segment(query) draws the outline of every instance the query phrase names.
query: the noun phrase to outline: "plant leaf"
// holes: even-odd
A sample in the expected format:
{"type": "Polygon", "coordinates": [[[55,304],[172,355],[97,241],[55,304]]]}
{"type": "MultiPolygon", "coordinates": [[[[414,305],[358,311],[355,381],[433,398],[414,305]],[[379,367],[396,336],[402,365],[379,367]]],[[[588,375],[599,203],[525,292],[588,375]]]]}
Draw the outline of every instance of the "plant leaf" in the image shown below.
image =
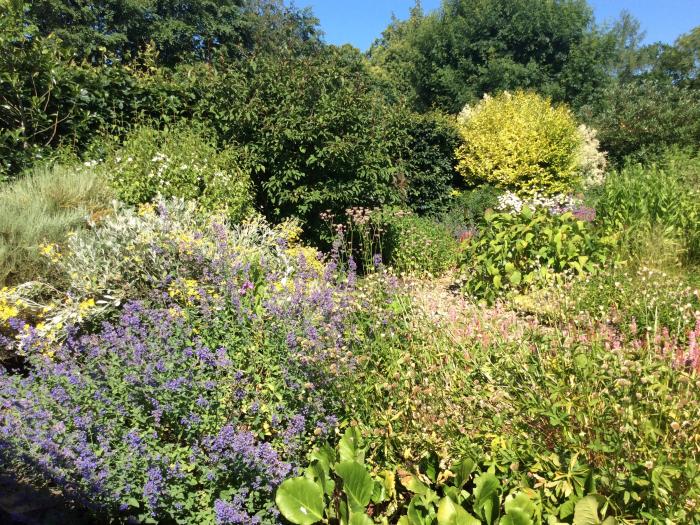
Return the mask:
{"type": "Polygon", "coordinates": [[[349,504],[352,510],[364,510],[369,503],[374,487],[374,483],[364,466],[354,461],[347,461],[339,463],[336,467],[336,471],[343,481],[343,488],[348,498],[349,504]]]}
{"type": "Polygon", "coordinates": [[[320,521],[323,519],[323,493],[321,488],[315,483],[307,478],[301,477],[285,480],[279,487],[277,491],[275,500],[278,508],[285,518],[291,522],[298,525],[311,525],[320,521]]]}

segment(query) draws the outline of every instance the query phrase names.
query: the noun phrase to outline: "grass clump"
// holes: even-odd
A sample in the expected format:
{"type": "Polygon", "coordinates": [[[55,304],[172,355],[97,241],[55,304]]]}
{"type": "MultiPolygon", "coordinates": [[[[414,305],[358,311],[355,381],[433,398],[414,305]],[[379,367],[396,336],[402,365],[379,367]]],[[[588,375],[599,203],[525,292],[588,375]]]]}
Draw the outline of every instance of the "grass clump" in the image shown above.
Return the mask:
{"type": "Polygon", "coordinates": [[[0,190],[0,285],[10,285],[33,280],[42,275],[49,260],[60,256],[58,247],[71,231],[84,227],[96,220],[108,209],[112,196],[111,190],[100,175],[87,167],[54,165],[35,168],[23,178],[0,190]]]}
{"type": "Polygon", "coordinates": [[[599,218],[607,229],[622,232],[622,251],[632,258],[652,232],[659,231],[667,238],[679,241],[684,251],[684,262],[700,262],[700,160],[699,156],[672,149],[657,162],[651,165],[631,164],[621,170],[610,175],[598,200],[599,218]]]}

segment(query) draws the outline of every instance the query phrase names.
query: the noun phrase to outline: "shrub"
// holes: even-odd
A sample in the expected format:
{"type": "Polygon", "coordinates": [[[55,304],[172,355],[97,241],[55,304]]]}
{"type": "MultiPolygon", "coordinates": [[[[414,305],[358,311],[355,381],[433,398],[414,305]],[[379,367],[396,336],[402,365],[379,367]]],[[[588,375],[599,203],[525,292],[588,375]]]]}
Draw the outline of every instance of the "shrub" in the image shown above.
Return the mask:
{"type": "MultiPolygon", "coordinates": [[[[208,214],[197,209],[196,202],[160,199],[154,204],[142,205],[136,210],[117,203],[110,215],[97,226],[71,235],[60,248],[54,247],[48,258],[48,269],[55,280],[31,283],[0,293],[0,301],[4,297],[13,304],[22,305],[16,317],[32,323],[37,334],[50,339],[64,338],[66,326],[76,324],[91,326],[113,315],[125,302],[139,300],[151,304],[158,299],[159,294],[181,294],[183,284],[199,278],[206,266],[215,264],[226,247],[220,244],[224,233],[236,250],[244,251],[249,261],[267,260],[267,269],[274,267],[281,273],[288,273],[296,266],[299,256],[305,256],[309,264],[318,270],[322,267],[316,252],[312,249],[291,244],[296,230],[292,223],[285,223],[274,229],[257,217],[227,231],[225,215],[208,214]],[[164,287],[164,281],[174,279],[181,284],[164,287]],[[289,243],[280,244],[280,239],[290,239],[289,243]]],[[[16,331],[0,324],[0,331],[17,335],[16,331]]]]}
{"type": "Polygon", "coordinates": [[[459,244],[452,234],[445,226],[428,218],[416,216],[412,212],[395,208],[374,209],[354,208],[347,211],[348,224],[341,224],[336,230],[344,234],[343,241],[349,255],[353,256],[365,273],[371,272],[382,262],[398,273],[418,275],[440,275],[455,265],[457,261],[459,244]]]}
{"type": "Polygon", "coordinates": [[[456,239],[469,240],[479,228],[483,225],[486,212],[495,208],[501,191],[491,185],[483,185],[475,188],[462,190],[453,190],[449,209],[439,217],[440,223],[450,231],[456,239]]]}
{"type": "Polygon", "coordinates": [[[196,118],[210,123],[216,129],[220,143],[244,148],[249,157],[258,207],[271,221],[297,216],[308,235],[315,235],[322,223],[319,215],[327,209],[338,215],[351,206],[371,206],[400,203],[404,195],[396,183],[400,163],[392,158],[390,139],[403,132],[391,124],[392,107],[388,104],[375,81],[364,58],[358,53],[346,47],[326,49],[313,55],[293,58],[269,56],[259,56],[237,68],[224,71],[211,70],[201,76],[206,86],[197,105],[196,118]]]}
{"type": "Polygon", "coordinates": [[[600,142],[597,137],[597,132],[584,124],[581,124],[578,129],[582,139],[582,148],[580,154],[580,176],[584,190],[601,186],[605,180],[607,164],[607,154],[600,150],[600,142]]]}
{"type": "Polygon", "coordinates": [[[384,261],[398,272],[417,275],[424,274],[438,276],[456,265],[458,256],[459,243],[447,228],[431,219],[417,216],[410,213],[394,209],[385,209],[374,219],[382,230],[381,247],[381,252],[384,261]]]}
{"type": "Polygon", "coordinates": [[[519,91],[512,94],[503,93],[495,97],[486,97],[473,108],[466,107],[459,119],[463,143],[456,151],[458,171],[472,184],[485,182],[518,192],[531,193],[537,191],[548,193],[567,192],[579,182],[579,171],[581,140],[573,114],[564,106],[553,107],[550,101],[533,93],[519,91]]]}
{"type": "Polygon", "coordinates": [[[453,118],[436,112],[424,114],[412,113],[398,106],[392,113],[392,124],[401,138],[391,155],[400,165],[398,184],[405,190],[405,205],[419,215],[436,216],[446,211],[450,203],[452,186],[456,175],[454,152],[460,141],[459,134],[453,118]]]}
{"type": "Polygon", "coordinates": [[[464,259],[463,288],[468,294],[491,301],[498,296],[511,291],[518,292],[545,285],[563,274],[574,273],[580,274],[591,272],[596,264],[605,261],[604,243],[596,237],[588,224],[576,218],[569,212],[557,216],[541,208],[533,209],[526,206],[518,213],[494,213],[487,215],[485,227],[467,248],[464,259]]]}
{"type": "Polygon", "coordinates": [[[112,196],[108,186],[101,176],[85,166],[56,166],[37,167],[23,178],[0,190],[0,284],[15,284],[44,277],[44,273],[48,268],[49,258],[57,256],[57,246],[63,243],[70,232],[87,226],[108,210],[112,196]]]}
{"type": "MultiPolygon", "coordinates": [[[[277,523],[273,509],[273,489],[295,468],[307,447],[333,429],[342,405],[337,388],[351,363],[345,340],[349,285],[332,267],[293,251],[286,237],[259,226],[271,241],[264,256],[249,247],[248,237],[215,222],[188,238],[175,231],[169,242],[156,239],[132,257],[178,259],[165,273],[152,276],[151,293],[144,301],[129,301],[106,322],[93,326],[88,323],[71,324],[63,343],[31,326],[23,327],[22,350],[27,356],[26,376],[0,371],[0,432],[3,437],[1,453],[11,466],[21,464],[55,484],[67,495],[108,516],[104,520],[200,523],[277,523]]],[[[167,224],[168,216],[165,207],[160,219],[167,224]]]]}
{"type": "Polygon", "coordinates": [[[647,166],[632,164],[617,172],[611,174],[601,192],[597,205],[600,219],[609,231],[621,231],[625,249],[633,255],[637,249],[641,240],[656,228],[662,230],[665,236],[677,239],[684,247],[686,260],[697,260],[700,256],[700,190],[698,184],[700,177],[700,156],[670,150],[654,164],[647,166]]]}
{"type": "Polygon", "coordinates": [[[582,114],[586,121],[591,122],[598,131],[598,136],[614,165],[621,167],[627,157],[637,162],[645,162],[653,160],[671,146],[696,148],[700,141],[700,101],[696,90],[679,87],[667,81],[658,81],[649,80],[640,82],[614,83],[603,93],[597,104],[583,109],[582,114]]]}
{"type": "Polygon", "coordinates": [[[238,152],[234,149],[218,151],[213,140],[204,129],[193,128],[191,124],[183,124],[161,130],[141,126],[127,136],[122,147],[116,150],[108,157],[105,167],[119,196],[127,203],[134,204],[149,202],[159,195],[195,200],[206,210],[225,210],[233,221],[242,220],[251,210],[252,196],[249,177],[242,165],[238,152]]]}

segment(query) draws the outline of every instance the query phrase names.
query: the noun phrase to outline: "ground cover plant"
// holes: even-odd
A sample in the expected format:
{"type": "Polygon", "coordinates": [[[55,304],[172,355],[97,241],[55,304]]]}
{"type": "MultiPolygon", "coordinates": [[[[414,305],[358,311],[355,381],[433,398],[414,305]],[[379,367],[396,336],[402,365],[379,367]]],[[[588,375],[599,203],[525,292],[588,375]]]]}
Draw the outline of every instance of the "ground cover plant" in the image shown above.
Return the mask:
{"type": "MultiPolygon", "coordinates": [[[[415,5],[407,21],[394,20],[368,52],[325,43],[313,13],[278,0],[191,2],[185,12],[173,3],[73,2],[0,2],[0,476],[11,492],[49,492],[81,522],[177,524],[480,525],[674,525],[700,523],[700,165],[697,148],[698,28],[670,44],[643,45],[639,28],[629,14],[610,27],[597,26],[586,1],[446,0],[431,14],[415,5]]],[[[32,523],[35,518],[2,494],[0,516],[32,523]]]]}

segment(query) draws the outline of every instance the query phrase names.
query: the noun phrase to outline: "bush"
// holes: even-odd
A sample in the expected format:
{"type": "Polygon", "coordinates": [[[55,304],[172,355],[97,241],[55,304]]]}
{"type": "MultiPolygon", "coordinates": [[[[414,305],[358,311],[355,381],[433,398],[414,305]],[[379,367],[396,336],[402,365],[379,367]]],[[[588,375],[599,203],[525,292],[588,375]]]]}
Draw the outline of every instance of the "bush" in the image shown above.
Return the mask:
{"type": "Polygon", "coordinates": [[[567,192],[578,184],[580,175],[579,169],[582,140],[572,113],[564,106],[553,107],[550,101],[535,94],[518,91],[513,94],[503,93],[495,97],[486,97],[473,108],[466,107],[459,119],[463,143],[456,151],[458,162],[457,169],[471,185],[486,182],[502,188],[527,193],[537,192],[558,193],[567,192]]]}
{"type": "MultiPolygon", "coordinates": [[[[309,248],[279,243],[282,238],[291,238],[298,232],[293,224],[285,223],[273,229],[258,217],[227,231],[225,216],[208,214],[199,210],[193,201],[159,199],[155,205],[142,205],[137,210],[117,204],[110,215],[94,228],[74,233],[59,248],[55,246],[49,254],[47,271],[53,278],[48,281],[30,283],[0,292],[0,299],[18,307],[13,316],[31,323],[36,334],[53,340],[64,337],[67,326],[74,324],[92,326],[114,315],[125,302],[137,300],[150,304],[157,303],[159,294],[182,294],[184,284],[200,277],[204,266],[213,265],[225,247],[219,245],[225,232],[237,250],[244,251],[249,261],[266,260],[268,269],[276,268],[281,273],[289,272],[296,266],[299,256],[304,256],[315,269],[322,268],[317,253],[309,248]],[[164,287],[164,282],[173,278],[180,284],[164,287]]],[[[0,323],[0,331],[21,336],[7,324],[0,323]]]]}
{"type": "Polygon", "coordinates": [[[603,188],[597,204],[600,220],[609,231],[620,231],[624,249],[633,256],[638,249],[641,241],[653,230],[660,229],[666,237],[678,239],[685,251],[684,260],[693,261],[700,258],[700,156],[670,150],[653,165],[630,164],[620,171],[612,173],[603,188]]]}
{"type": "Polygon", "coordinates": [[[92,221],[98,220],[109,208],[112,195],[104,179],[86,166],[55,166],[37,167],[23,178],[0,190],[0,285],[16,284],[44,277],[50,258],[56,256],[58,245],[63,244],[70,232],[87,226],[92,221]]]}
{"type": "Polygon", "coordinates": [[[381,263],[388,265],[397,273],[419,275],[441,275],[457,263],[459,244],[451,232],[443,225],[429,218],[416,216],[412,212],[395,208],[374,209],[354,208],[348,211],[348,222],[338,230],[345,234],[344,240],[348,253],[354,257],[359,264],[362,271],[369,273],[381,263]]]}
{"type": "Polygon", "coordinates": [[[605,262],[604,243],[595,236],[589,224],[576,218],[569,212],[557,216],[541,208],[533,209],[526,206],[517,213],[494,213],[487,215],[485,227],[466,249],[464,258],[463,289],[469,294],[492,301],[498,296],[508,292],[520,292],[544,285],[564,274],[582,274],[593,271],[596,263],[605,262]]]}
{"type": "MultiPolygon", "coordinates": [[[[283,234],[262,226],[231,230],[216,221],[188,237],[176,227],[166,240],[169,222],[168,207],[161,208],[159,218],[149,217],[142,222],[163,223],[162,236],[136,244],[131,264],[141,258],[144,266],[129,271],[149,273],[155,266],[149,258],[171,261],[150,278],[150,292],[144,300],[128,301],[104,323],[69,323],[64,341],[33,326],[20,327],[22,352],[27,355],[26,376],[0,371],[0,432],[3,437],[0,452],[9,465],[21,465],[57,485],[65,494],[108,516],[103,520],[169,523],[277,523],[273,500],[274,488],[297,466],[307,448],[334,428],[342,403],[337,390],[350,364],[345,337],[349,305],[343,298],[352,292],[348,282],[313,256],[306,258],[283,234]]],[[[144,237],[159,231],[155,227],[143,232],[144,237]]]]}
{"type": "Polygon", "coordinates": [[[580,163],[580,176],[582,183],[584,189],[588,190],[597,188],[603,184],[605,180],[607,164],[607,154],[600,150],[600,142],[597,137],[597,132],[584,124],[581,124],[578,129],[582,139],[582,145],[580,163]]]}
{"type": "Polygon", "coordinates": [[[405,204],[415,213],[434,217],[446,211],[450,203],[452,187],[456,176],[454,152],[460,141],[459,134],[453,118],[436,112],[424,114],[419,114],[406,111],[399,106],[392,114],[392,124],[402,138],[401,143],[391,155],[400,164],[399,186],[405,188],[405,204]]]}
{"type": "Polygon", "coordinates": [[[217,151],[214,142],[204,129],[193,128],[191,124],[183,123],[174,127],[158,130],[147,127],[138,128],[128,135],[122,147],[116,150],[108,157],[105,167],[118,194],[126,203],[135,204],[150,202],[159,194],[164,196],[195,200],[206,210],[225,210],[233,221],[242,220],[251,210],[252,197],[249,176],[241,165],[238,152],[233,149],[217,151]]]}
{"type": "Polygon", "coordinates": [[[648,80],[640,82],[615,83],[603,93],[598,104],[582,109],[582,114],[586,121],[591,122],[598,131],[598,136],[604,149],[609,152],[610,159],[616,166],[621,167],[627,157],[637,162],[645,162],[653,160],[671,146],[698,148],[700,141],[700,98],[695,90],[679,87],[669,82],[648,80]]]}
{"type": "Polygon", "coordinates": [[[402,133],[391,124],[392,108],[384,98],[363,57],[355,51],[346,47],[326,49],[312,56],[292,58],[260,56],[238,68],[221,71],[212,70],[203,75],[202,82],[206,84],[196,110],[197,118],[214,125],[221,143],[243,148],[248,153],[258,208],[272,221],[295,216],[300,219],[307,235],[317,234],[321,222],[320,214],[328,210],[338,215],[351,206],[371,206],[401,203],[403,196],[397,182],[399,163],[392,158],[390,138],[402,133]]]}

